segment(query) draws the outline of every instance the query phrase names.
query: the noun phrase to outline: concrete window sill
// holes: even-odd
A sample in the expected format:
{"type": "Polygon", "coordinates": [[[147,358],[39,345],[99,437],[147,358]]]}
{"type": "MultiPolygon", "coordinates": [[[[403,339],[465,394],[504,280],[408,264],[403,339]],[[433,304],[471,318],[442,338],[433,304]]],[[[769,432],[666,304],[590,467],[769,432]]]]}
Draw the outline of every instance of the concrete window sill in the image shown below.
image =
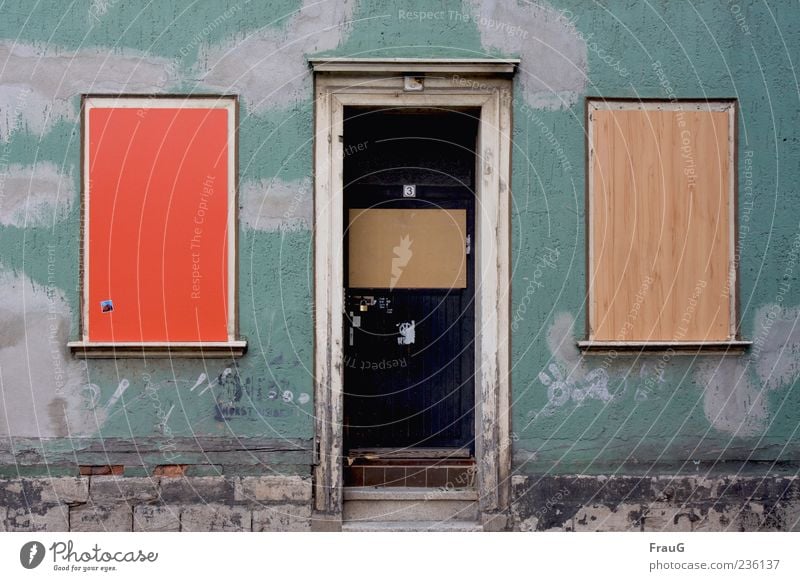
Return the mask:
{"type": "Polygon", "coordinates": [[[577,342],[578,348],[586,354],[608,354],[613,352],[629,354],[652,353],[671,353],[693,355],[699,353],[736,354],[743,352],[752,345],[752,341],[738,340],[714,341],[598,341],[586,340],[577,342]]]}
{"type": "Polygon", "coordinates": [[[225,358],[240,357],[244,355],[247,349],[247,343],[244,339],[236,341],[212,342],[167,342],[163,343],[113,342],[97,342],[73,341],[68,343],[68,347],[73,355],[77,358],[84,359],[115,358],[143,358],[147,357],[160,358],[225,358]]]}

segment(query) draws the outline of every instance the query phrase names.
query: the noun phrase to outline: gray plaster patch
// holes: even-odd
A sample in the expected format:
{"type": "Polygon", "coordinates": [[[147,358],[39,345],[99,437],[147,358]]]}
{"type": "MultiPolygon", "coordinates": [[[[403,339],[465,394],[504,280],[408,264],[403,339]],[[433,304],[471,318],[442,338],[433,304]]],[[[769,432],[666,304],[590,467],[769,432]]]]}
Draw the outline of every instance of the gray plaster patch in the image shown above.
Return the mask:
{"type": "Polygon", "coordinates": [[[800,376],[800,309],[781,307],[775,304],[765,306],[758,310],[756,317],[754,344],[751,353],[757,356],[756,373],[769,390],[789,385],[800,376]]]}
{"type": "Polygon", "coordinates": [[[243,184],[240,189],[240,220],[246,228],[259,231],[298,230],[310,230],[313,219],[313,198],[311,190],[311,179],[306,179],[286,181],[276,178],[268,181],[254,181],[243,184]]]}
{"type": "Polygon", "coordinates": [[[4,41],[0,43],[0,110],[0,140],[7,140],[9,136],[20,124],[20,118],[28,130],[41,135],[58,119],[78,120],[79,107],[71,99],[83,93],[156,93],[176,84],[177,68],[172,60],[153,57],[137,51],[112,52],[103,48],[88,48],[75,51],[47,45],[41,46],[4,41]]]}
{"type": "Polygon", "coordinates": [[[730,359],[718,358],[700,363],[695,373],[695,379],[704,389],[704,413],[713,427],[724,432],[744,437],[758,435],[763,429],[768,416],[768,410],[759,385],[753,382],[744,362],[738,356],[730,359]]]}
{"type": "Polygon", "coordinates": [[[800,374],[800,307],[786,308],[776,304],[769,304],[760,308],[755,314],[753,345],[749,352],[741,356],[732,356],[705,362],[697,367],[696,380],[705,387],[704,410],[707,417],[714,427],[722,431],[740,436],[753,436],[761,434],[767,426],[769,418],[767,395],[769,391],[784,387],[796,381],[800,374]]]}
{"type": "Polygon", "coordinates": [[[584,364],[584,359],[576,345],[574,329],[575,319],[570,313],[562,312],[556,314],[552,325],[547,334],[547,345],[554,359],[566,368],[568,375],[576,379],[581,379],[586,375],[587,370],[584,364]]]}
{"type": "Polygon", "coordinates": [[[587,49],[585,40],[572,23],[562,13],[543,3],[521,2],[514,0],[468,0],[474,14],[473,18],[478,28],[484,49],[491,52],[499,52],[506,56],[517,55],[521,60],[518,76],[524,98],[531,108],[555,109],[566,108],[577,102],[579,95],[584,92],[587,82],[587,49]]]}
{"type": "Polygon", "coordinates": [[[238,38],[221,44],[206,44],[200,47],[196,73],[205,85],[217,90],[242,94],[250,110],[257,111],[306,99],[311,96],[311,74],[306,61],[308,55],[336,49],[349,32],[356,0],[304,0],[300,9],[288,19],[286,26],[282,28],[264,28],[242,39],[238,38]]]}
{"type": "Polygon", "coordinates": [[[89,408],[86,396],[87,378],[85,365],[71,357],[67,350],[71,317],[67,303],[60,290],[50,287],[34,286],[26,276],[0,272],[0,437],[59,437],[87,435],[95,432],[104,419],[89,408]]]}
{"type": "Polygon", "coordinates": [[[71,175],[61,173],[56,165],[50,162],[43,162],[34,166],[10,165],[4,175],[0,175],[0,224],[4,226],[30,227],[51,225],[56,222],[64,219],[71,208],[75,197],[74,181],[71,175]]]}

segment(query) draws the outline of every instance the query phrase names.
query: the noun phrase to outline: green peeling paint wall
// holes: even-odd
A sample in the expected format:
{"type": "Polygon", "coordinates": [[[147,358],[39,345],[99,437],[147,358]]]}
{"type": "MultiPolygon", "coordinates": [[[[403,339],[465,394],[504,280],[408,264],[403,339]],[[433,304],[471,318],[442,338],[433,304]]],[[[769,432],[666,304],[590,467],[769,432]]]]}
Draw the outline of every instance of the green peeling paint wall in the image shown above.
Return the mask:
{"type": "MultiPolygon", "coordinates": [[[[362,57],[521,57],[514,95],[512,290],[512,434],[515,471],[530,473],[592,473],[697,470],[699,465],[738,471],[746,460],[761,462],[759,470],[781,471],[797,460],[800,418],[800,329],[798,163],[800,8],[796,2],[608,2],[422,1],[119,2],[112,0],[68,3],[7,1],[0,6],[0,368],[2,387],[0,434],[12,452],[30,449],[43,458],[65,462],[74,450],[98,445],[101,439],[145,439],[152,444],[144,463],[196,462],[196,458],[163,455],[159,446],[176,438],[264,438],[309,450],[313,435],[311,198],[313,119],[308,57],[323,55],[362,57]],[[241,99],[239,138],[240,180],[239,308],[241,332],[249,341],[248,355],[236,360],[73,360],[65,350],[66,340],[77,338],[79,294],[80,93],[236,93],[241,99]],[[738,98],[739,118],[739,285],[742,334],[757,345],[744,355],[582,357],[575,346],[585,327],[584,97],[738,98]]],[[[310,456],[275,460],[288,471],[308,472],[310,456]]],[[[46,470],[4,459],[3,473],[46,470]]]]}

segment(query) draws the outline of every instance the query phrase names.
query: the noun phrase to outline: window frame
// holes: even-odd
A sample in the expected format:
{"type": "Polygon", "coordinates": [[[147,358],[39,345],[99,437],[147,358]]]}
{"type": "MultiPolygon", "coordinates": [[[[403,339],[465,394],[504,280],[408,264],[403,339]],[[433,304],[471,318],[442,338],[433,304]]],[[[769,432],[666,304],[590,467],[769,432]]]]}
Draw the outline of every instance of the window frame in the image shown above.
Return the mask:
{"type": "Polygon", "coordinates": [[[585,98],[585,161],[586,165],[585,196],[586,289],[585,294],[586,313],[585,324],[585,339],[577,342],[579,349],[586,353],[615,353],[619,351],[639,352],[648,351],[694,354],[700,351],[727,352],[737,352],[748,348],[753,342],[742,339],[739,312],[739,267],[736,255],[738,236],[738,103],[735,98],[708,99],[704,98],[623,98],[590,96],[585,98]],[[591,281],[594,270],[594,250],[592,243],[593,213],[594,153],[593,112],[599,110],[644,111],[650,110],[685,111],[693,109],[727,112],[729,122],[728,160],[729,174],[729,252],[727,270],[731,278],[728,297],[729,319],[729,331],[727,340],[690,340],[686,341],[664,340],[645,341],[641,340],[607,341],[591,339],[592,306],[591,281]]]}
{"type": "Polygon", "coordinates": [[[239,335],[238,298],[238,225],[239,221],[238,192],[238,144],[239,102],[237,94],[165,94],[161,95],[137,94],[82,94],[81,99],[80,126],[81,208],[79,287],[80,303],[79,340],[68,342],[68,348],[76,358],[132,358],[155,357],[182,358],[220,358],[241,357],[247,350],[247,341],[239,335]],[[159,108],[220,108],[228,111],[228,133],[227,234],[228,283],[227,288],[227,341],[175,341],[121,342],[91,341],[89,337],[89,207],[90,202],[89,179],[89,111],[96,107],[132,108],[136,109],[159,108]]]}

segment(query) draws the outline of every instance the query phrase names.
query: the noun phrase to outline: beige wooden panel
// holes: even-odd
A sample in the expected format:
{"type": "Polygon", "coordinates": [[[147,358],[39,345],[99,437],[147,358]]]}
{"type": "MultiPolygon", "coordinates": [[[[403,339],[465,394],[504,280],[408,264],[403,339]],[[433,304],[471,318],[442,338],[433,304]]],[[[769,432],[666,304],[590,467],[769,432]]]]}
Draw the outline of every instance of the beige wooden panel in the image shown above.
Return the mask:
{"type": "Polygon", "coordinates": [[[592,110],[592,164],[591,192],[590,339],[601,341],[708,341],[729,339],[731,309],[728,288],[730,241],[730,156],[729,112],[701,110],[592,110]]]}
{"type": "Polygon", "coordinates": [[[349,286],[355,288],[466,288],[466,257],[465,252],[466,210],[422,209],[351,209],[349,216],[349,286]]]}

